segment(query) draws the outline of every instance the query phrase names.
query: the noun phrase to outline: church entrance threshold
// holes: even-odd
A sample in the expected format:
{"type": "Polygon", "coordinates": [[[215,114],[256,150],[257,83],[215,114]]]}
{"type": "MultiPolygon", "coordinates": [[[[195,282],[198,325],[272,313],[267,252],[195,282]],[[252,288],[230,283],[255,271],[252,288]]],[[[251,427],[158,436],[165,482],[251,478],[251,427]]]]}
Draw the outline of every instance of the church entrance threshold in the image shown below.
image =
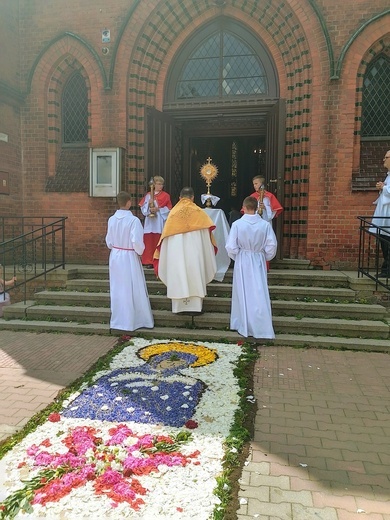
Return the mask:
{"type": "Polygon", "coordinates": [[[227,136],[223,137],[191,137],[188,141],[189,149],[188,172],[189,184],[194,188],[196,204],[201,204],[201,195],[207,192],[207,185],[200,175],[200,168],[206,163],[209,158],[218,169],[218,175],[212,183],[210,190],[212,194],[217,196],[221,199],[216,207],[221,209],[228,215],[231,210],[240,210],[244,198],[253,192],[252,178],[256,175],[265,175],[265,137],[257,136],[227,136]]]}
{"type": "MultiPolygon", "coordinates": [[[[266,180],[266,188],[283,201],[284,174],[285,126],[285,103],[283,99],[273,100],[269,99],[254,103],[244,102],[235,106],[204,106],[193,103],[180,107],[166,107],[163,113],[151,107],[146,107],[145,160],[145,171],[148,179],[156,171],[165,178],[167,190],[171,193],[172,201],[177,201],[181,187],[191,185],[195,191],[195,202],[201,206],[201,195],[207,192],[207,185],[200,175],[200,168],[210,159],[218,169],[218,175],[211,185],[211,193],[221,198],[217,206],[225,212],[227,217],[232,209],[240,210],[244,198],[253,192],[252,178],[256,175],[263,175],[266,180]]],[[[282,219],[275,219],[274,228],[280,244],[282,243],[282,219]]],[[[280,247],[277,255],[282,254],[280,247]]]]}

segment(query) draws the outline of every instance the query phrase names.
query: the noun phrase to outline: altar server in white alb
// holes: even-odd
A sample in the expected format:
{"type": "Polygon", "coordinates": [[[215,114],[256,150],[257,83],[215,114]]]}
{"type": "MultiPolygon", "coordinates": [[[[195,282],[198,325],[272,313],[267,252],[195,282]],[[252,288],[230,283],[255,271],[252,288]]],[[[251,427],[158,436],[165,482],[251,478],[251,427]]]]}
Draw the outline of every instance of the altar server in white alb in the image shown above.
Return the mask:
{"type": "Polygon", "coordinates": [[[276,255],[277,245],[277,239],[270,223],[262,219],[257,212],[257,200],[253,197],[247,197],[243,203],[243,214],[242,218],[233,222],[226,245],[227,254],[235,261],[234,266],[230,328],[245,337],[251,336],[258,339],[274,339],[275,335],[272,324],[272,313],[268,287],[266,261],[270,261],[276,255]]]}
{"type": "Polygon", "coordinates": [[[141,211],[145,218],[144,223],[144,239],[145,249],[142,255],[142,264],[148,267],[153,267],[154,261],[153,256],[161,235],[165,222],[172,207],[170,196],[164,189],[164,179],[160,176],[153,176],[149,184],[151,191],[146,194],[142,199],[139,204],[141,211]]]}
{"type": "Polygon", "coordinates": [[[111,312],[110,329],[125,331],[133,331],[142,327],[153,328],[154,322],[144,274],[140,258],[144,250],[143,233],[143,227],[138,217],[134,216],[130,210],[131,201],[128,192],[121,192],[116,196],[119,208],[109,219],[106,240],[107,247],[111,250],[109,260],[110,297],[111,305],[111,312]]]}

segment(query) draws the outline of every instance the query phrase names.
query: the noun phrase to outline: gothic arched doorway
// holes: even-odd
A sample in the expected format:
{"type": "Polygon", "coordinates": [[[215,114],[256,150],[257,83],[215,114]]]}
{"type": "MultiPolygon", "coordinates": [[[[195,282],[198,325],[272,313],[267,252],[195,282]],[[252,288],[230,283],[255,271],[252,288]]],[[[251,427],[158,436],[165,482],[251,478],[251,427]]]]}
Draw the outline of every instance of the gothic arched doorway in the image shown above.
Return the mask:
{"type": "MultiPolygon", "coordinates": [[[[221,17],[194,34],[180,50],[173,61],[165,90],[165,100],[162,113],[148,107],[146,117],[146,150],[145,163],[147,176],[157,171],[166,178],[166,185],[175,202],[182,186],[191,185],[195,188],[196,203],[201,204],[200,197],[205,191],[205,185],[199,174],[199,170],[209,156],[220,171],[214,182],[210,191],[222,199],[218,206],[227,213],[233,208],[240,209],[243,198],[253,192],[252,177],[257,174],[265,174],[268,189],[273,192],[283,201],[284,153],[284,102],[279,99],[279,89],[275,66],[266,49],[258,37],[233,20],[221,17]]],[[[282,243],[282,221],[275,223],[280,246],[282,243]]]]}

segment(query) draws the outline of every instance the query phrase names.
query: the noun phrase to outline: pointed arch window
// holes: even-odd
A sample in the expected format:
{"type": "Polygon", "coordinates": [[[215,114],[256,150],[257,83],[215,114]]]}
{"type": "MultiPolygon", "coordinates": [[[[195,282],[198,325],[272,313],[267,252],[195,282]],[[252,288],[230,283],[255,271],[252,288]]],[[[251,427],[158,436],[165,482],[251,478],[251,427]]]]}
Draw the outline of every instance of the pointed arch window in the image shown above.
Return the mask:
{"type": "Polygon", "coordinates": [[[85,80],[79,72],[75,72],[68,80],[64,88],[62,100],[62,112],[63,144],[84,144],[88,142],[88,92],[85,80]]]}
{"type": "Polygon", "coordinates": [[[279,93],[274,64],[265,47],[257,35],[252,34],[249,30],[233,20],[223,19],[214,22],[196,33],[185,45],[177,58],[168,82],[166,98],[168,102],[173,101],[206,98],[226,99],[232,97],[264,96],[271,97],[277,97],[279,93]]]}
{"type": "Polygon", "coordinates": [[[378,165],[382,164],[383,153],[384,147],[388,148],[387,144],[390,138],[390,106],[388,102],[390,98],[390,58],[382,42],[378,42],[379,49],[375,48],[370,49],[361,63],[361,73],[358,77],[357,99],[356,104],[357,111],[356,116],[357,127],[355,133],[360,136],[360,157],[352,172],[352,191],[376,190],[375,186],[378,179],[378,165]]]}
{"type": "Polygon", "coordinates": [[[362,138],[383,137],[390,137],[390,105],[388,101],[390,98],[390,58],[382,53],[378,58],[373,61],[368,67],[364,76],[362,98],[362,121],[361,134],[362,138]]]}

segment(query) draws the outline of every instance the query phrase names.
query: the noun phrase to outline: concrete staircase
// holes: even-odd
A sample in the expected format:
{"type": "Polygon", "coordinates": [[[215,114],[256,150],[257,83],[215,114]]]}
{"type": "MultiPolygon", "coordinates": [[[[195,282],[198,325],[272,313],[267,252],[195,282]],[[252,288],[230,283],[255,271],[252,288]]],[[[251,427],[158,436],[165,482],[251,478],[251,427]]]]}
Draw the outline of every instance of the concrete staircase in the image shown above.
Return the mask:
{"type": "MultiPolygon", "coordinates": [[[[272,268],[269,274],[269,285],[273,311],[273,320],[276,338],[272,343],[285,346],[357,349],[390,352],[390,309],[374,301],[375,284],[371,281],[357,278],[357,274],[350,272],[309,270],[305,263],[284,261],[278,264],[277,268],[272,268]]],[[[4,318],[0,320],[0,329],[109,334],[110,309],[108,271],[108,266],[70,266],[65,270],[60,270],[50,275],[52,279],[62,280],[63,289],[38,291],[33,301],[17,303],[5,308],[4,318]]],[[[155,329],[141,329],[131,334],[154,338],[221,341],[238,341],[244,339],[235,332],[229,330],[232,271],[228,271],[223,282],[214,282],[209,284],[207,297],[204,302],[204,314],[193,317],[171,314],[171,302],[167,299],[165,286],[156,279],[152,270],[145,271],[155,322],[155,329]]]]}

